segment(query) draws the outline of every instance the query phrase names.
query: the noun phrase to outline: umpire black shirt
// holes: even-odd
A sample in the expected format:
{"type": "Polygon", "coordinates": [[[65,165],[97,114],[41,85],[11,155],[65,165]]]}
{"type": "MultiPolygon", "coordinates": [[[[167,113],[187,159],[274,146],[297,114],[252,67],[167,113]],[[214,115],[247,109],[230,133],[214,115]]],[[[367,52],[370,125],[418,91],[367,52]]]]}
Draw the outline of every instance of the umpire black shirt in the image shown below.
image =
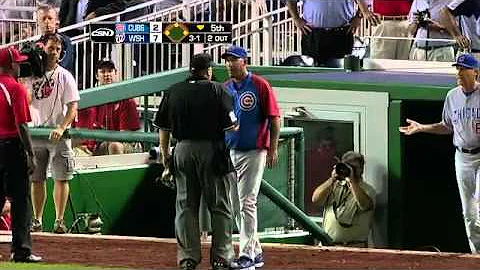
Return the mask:
{"type": "Polygon", "coordinates": [[[215,141],[219,140],[224,141],[224,131],[231,128],[235,125],[236,119],[233,110],[233,99],[222,83],[211,82],[203,78],[197,78],[191,77],[187,81],[178,83],[170,87],[163,97],[159,110],[155,117],[154,124],[162,130],[170,131],[175,139],[179,141],[184,140],[210,140],[215,141]]]}

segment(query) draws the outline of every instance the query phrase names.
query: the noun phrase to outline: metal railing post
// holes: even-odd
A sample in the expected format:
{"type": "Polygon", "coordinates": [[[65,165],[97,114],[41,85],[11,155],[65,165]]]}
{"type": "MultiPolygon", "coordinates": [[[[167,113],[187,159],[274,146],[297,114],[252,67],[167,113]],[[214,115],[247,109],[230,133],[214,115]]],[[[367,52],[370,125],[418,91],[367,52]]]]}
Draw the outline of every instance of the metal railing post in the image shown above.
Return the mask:
{"type": "MultiPolygon", "coordinates": [[[[124,80],[125,80],[133,78],[133,66],[132,48],[133,44],[119,44],[115,46],[116,48],[116,54],[118,65],[124,65],[118,68],[118,69],[124,71],[122,72],[124,73],[119,76],[123,75],[124,80]]],[[[140,63],[136,63],[137,67],[140,63]]]]}
{"type": "MultiPolygon", "coordinates": [[[[250,31],[254,32],[251,38],[251,63],[254,65],[260,65],[261,61],[260,60],[261,51],[260,53],[260,44],[261,42],[260,37],[260,33],[256,31],[259,29],[260,25],[259,21],[257,20],[253,22],[252,22],[250,26],[246,25],[246,31],[250,30],[250,31]]],[[[251,9],[250,15],[252,15],[246,18],[257,18],[260,14],[259,15],[259,10],[255,2],[254,1],[251,5],[245,4],[248,9],[249,5],[251,9]]],[[[248,38],[247,41],[248,43],[248,38]]]]}
{"type": "Polygon", "coordinates": [[[296,204],[299,209],[303,211],[305,210],[304,203],[305,189],[304,191],[305,185],[305,158],[304,160],[305,152],[305,145],[304,132],[302,132],[296,135],[295,143],[296,157],[295,156],[296,172],[295,183],[296,189],[296,204]]]}
{"type": "MultiPolygon", "coordinates": [[[[295,137],[291,137],[293,138],[289,138],[288,142],[289,146],[288,155],[288,197],[290,201],[294,204],[296,203],[295,196],[296,192],[295,191],[295,172],[296,168],[295,165],[295,137]]],[[[295,221],[294,219],[290,217],[288,223],[288,227],[292,229],[295,228],[295,221]]]]}
{"type": "Polygon", "coordinates": [[[263,58],[262,65],[268,65],[266,66],[272,65],[273,61],[273,51],[274,45],[273,47],[274,42],[273,35],[273,20],[272,15],[268,17],[263,19],[263,39],[262,46],[263,44],[262,52],[263,58]]]}

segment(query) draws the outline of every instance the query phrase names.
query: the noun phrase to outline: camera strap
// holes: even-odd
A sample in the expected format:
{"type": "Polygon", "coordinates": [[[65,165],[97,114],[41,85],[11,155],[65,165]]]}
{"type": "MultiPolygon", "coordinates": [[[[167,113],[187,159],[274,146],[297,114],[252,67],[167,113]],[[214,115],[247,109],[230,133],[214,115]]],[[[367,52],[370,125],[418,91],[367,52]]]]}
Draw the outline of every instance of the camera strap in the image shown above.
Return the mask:
{"type": "Polygon", "coordinates": [[[12,107],[12,104],[10,95],[7,90],[4,84],[0,83],[0,88],[1,88],[10,107],[12,107]]]}
{"type": "Polygon", "coordinates": [[[353,221],[355,217],[358,210],[357,204],[354,198],[347,183],[339,183],[337,182],[333,188],[332,192],[333,198],[332,206],[335,217],[338,223],[343,227],[350,227],[353,225],[353,221]]]}

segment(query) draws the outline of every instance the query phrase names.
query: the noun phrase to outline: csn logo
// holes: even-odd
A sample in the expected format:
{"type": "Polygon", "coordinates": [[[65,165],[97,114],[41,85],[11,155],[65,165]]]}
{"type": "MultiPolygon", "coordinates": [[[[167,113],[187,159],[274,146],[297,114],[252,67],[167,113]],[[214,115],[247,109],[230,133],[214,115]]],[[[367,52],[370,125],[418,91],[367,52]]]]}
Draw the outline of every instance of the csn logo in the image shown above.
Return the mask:
{"type": "Polygon", "coordinates": [[[112,29],[104,28],[100,28],[95,30],[91,33],[92,38],[93,37],[113,37],[115,34],[113,30],[112,29]]]}

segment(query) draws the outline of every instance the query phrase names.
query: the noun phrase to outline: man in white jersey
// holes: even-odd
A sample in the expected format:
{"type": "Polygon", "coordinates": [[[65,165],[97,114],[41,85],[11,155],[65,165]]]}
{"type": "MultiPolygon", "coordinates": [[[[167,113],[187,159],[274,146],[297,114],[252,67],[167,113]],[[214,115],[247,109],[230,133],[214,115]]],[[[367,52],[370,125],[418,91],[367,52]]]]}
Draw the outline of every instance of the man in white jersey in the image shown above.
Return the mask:
{"type": "Polygon", "coordinates": [[[80,98],[75,80],[70,72],[59,65],[60,55],[64,53],[63,40],[58,34],[52,34],[44,39],[47,56],[47,72],[43,77],[33,80],[31,88],[32,101],[30,108],[34,126],[55,128],[50,134],[49,140],[33,140],[36,161],[38,165],[32,176],[32,199],[34,214],[34,219],[32,223],[32,231],[43,231],[42,218],[47,194],[46,190],[47,170],[49,164],[51,164],[52,177],[55,181],[53,194],[56,214],[54,233],[66,233],[67,229],[64,223],[64,215],[69,193],[69,180],[73,179],[74,163],[74,155],[72,149],[71,140],[66,132],[77,115],[78,102],[80,98]]]}
{"type": "Polygon", "coordinates": [[[458,86],[448,92],[444,104],[443,113],[441,122],[433,124],[421,124],[413,120],[407,119],[409,125],[399,128],[400,132],[409,135],[421,132],[444,135],[453,134],[453,142],[457,150],[455,154],[455,165],[457,181],[462,204],[463,213],[467,236],[472,253],[476,253],[480,252],[480,141],[480,83],[476,81],[480,75],[479,66],[479,62],[472,54],[461,54],[454,65],[457,69],[457,78],[458,86]]]}

